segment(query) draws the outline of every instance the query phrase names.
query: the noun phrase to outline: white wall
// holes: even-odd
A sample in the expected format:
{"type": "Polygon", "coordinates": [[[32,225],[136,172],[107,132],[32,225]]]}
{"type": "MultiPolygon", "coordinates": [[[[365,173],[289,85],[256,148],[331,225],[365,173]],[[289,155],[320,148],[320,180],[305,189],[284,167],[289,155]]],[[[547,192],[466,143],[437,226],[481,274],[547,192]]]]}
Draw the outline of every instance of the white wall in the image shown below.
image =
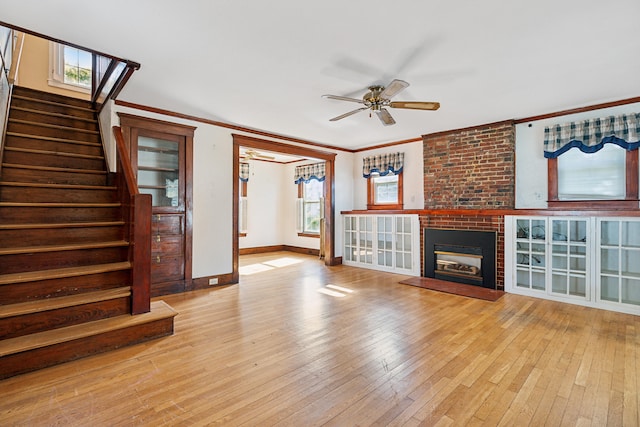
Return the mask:
{"type": "Polygon", "coordinates": [[[362,158],[372,155],[394,152],[404,152],[403,185],[403,197],[404,209],[424,209],[424,176],[423,141],[418,141],[409,143],[359,152],[355,154],[353,161],[352,174],[352,178],[354,182],[354,209],[362,210],[366,209],[367,203],[367,179],[363,178],[362,173],[362,158]]]}
{"type": "Polygon", "coordinates": [[[544,147],[544,128],[550,125],[607,116],[640,111],[640,103],[620,106],[568,115],[530,122],[516,124],[516,144],[515,148],[516,156],[516,209],[542,209],[547,208],[547,181],[548,177],[547,160],[543,155],[544,147]]]}

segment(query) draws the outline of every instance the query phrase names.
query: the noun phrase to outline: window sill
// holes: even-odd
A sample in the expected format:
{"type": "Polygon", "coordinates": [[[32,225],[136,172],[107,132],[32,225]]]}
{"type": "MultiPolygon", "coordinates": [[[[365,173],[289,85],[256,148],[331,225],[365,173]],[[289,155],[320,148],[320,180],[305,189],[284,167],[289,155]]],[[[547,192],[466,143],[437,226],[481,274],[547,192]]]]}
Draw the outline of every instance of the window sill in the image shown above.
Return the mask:
{"type": "Polygon", "coordinates": [[[88,95],[92,94],[91,93],[90,89],[87,88],[82,86],[78,86],[76,85],[64,83],[54,79],[48,79],[48,85],[50,86],[68,90],[82,93],[88,95]]]}
{"type": "Polygon", "coordinates": [[[639,205],[639,200],[575,200],[568,201],[550,200],[548,203],[548,209],[575,210],[600,210],[623,209],[638,209],[639,205]]]}
{"type": "Polygon", "coordinates": [[[318,238],[320,237],[319,233],[298,233],[298,236],[301,237],[307,237],[318,238]]]}
{"type": "Polygon", "coordinates": [[[376,205],[367,205],[367,210],[402,210],[403,208],[403,204],[380,204],[376,205]]]}
{"type": "Polygon", "coordinates": [[[247,233],[239,233],[239,237],[246,237],[247,235],[247,233]]]}

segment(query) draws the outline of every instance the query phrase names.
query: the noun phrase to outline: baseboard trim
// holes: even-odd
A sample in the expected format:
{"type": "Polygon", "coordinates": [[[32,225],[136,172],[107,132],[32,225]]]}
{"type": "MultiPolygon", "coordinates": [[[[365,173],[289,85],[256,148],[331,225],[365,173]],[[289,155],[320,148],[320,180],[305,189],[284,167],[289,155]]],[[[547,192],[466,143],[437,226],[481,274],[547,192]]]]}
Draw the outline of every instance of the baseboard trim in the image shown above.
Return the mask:
{"type": "Polygon", "coordinates": [[[245,255],[256,254],[281,251],[286,251],[304,254],[310,255],[319,256],[319,249],[315,249],[298,247],[289,245],[273,245],[271,246],[263,246],[259,247],[243,248],[239,249],[239,255],[245,255]]]}

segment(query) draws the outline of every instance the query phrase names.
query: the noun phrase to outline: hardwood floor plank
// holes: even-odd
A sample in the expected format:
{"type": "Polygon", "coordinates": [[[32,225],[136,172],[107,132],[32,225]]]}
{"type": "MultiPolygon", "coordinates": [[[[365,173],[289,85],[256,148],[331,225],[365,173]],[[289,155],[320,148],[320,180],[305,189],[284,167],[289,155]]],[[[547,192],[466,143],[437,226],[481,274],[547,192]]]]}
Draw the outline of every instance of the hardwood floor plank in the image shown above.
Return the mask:
{"type": "Polygon", "coordinates": [[[405,276],[343,266],[327,267],[315,257],[285,252],[241,256],[241,266],[265,271],[241,275],[240,284],[218,287],[162,297],[178,312],[172,336],[0,381],[0,425],[56,425],[85,426],[137,425],[312,426],[523,425],[638,425],[640,372],[640,317],[507,294],[494,303],[400,284],[405,276]]]}

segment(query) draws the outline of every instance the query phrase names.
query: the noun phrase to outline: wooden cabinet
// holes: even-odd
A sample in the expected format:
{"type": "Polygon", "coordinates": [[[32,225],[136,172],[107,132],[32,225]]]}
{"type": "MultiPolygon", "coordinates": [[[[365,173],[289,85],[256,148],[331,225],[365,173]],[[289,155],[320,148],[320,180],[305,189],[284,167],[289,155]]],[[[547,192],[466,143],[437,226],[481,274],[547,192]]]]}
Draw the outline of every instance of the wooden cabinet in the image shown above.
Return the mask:
{"type": "Polygon", "coordinates": [[[153,212],[151,236],[151,295],[155,296],[185,291],[191,288],[191,263],[192,231],[191,227],[192,209],[192,165],[193,135],[195,128],[126,114],[119,114],[124,137],[129,145],[132,164],[137,177],[139,192],[152,195],[153,212]]]}

